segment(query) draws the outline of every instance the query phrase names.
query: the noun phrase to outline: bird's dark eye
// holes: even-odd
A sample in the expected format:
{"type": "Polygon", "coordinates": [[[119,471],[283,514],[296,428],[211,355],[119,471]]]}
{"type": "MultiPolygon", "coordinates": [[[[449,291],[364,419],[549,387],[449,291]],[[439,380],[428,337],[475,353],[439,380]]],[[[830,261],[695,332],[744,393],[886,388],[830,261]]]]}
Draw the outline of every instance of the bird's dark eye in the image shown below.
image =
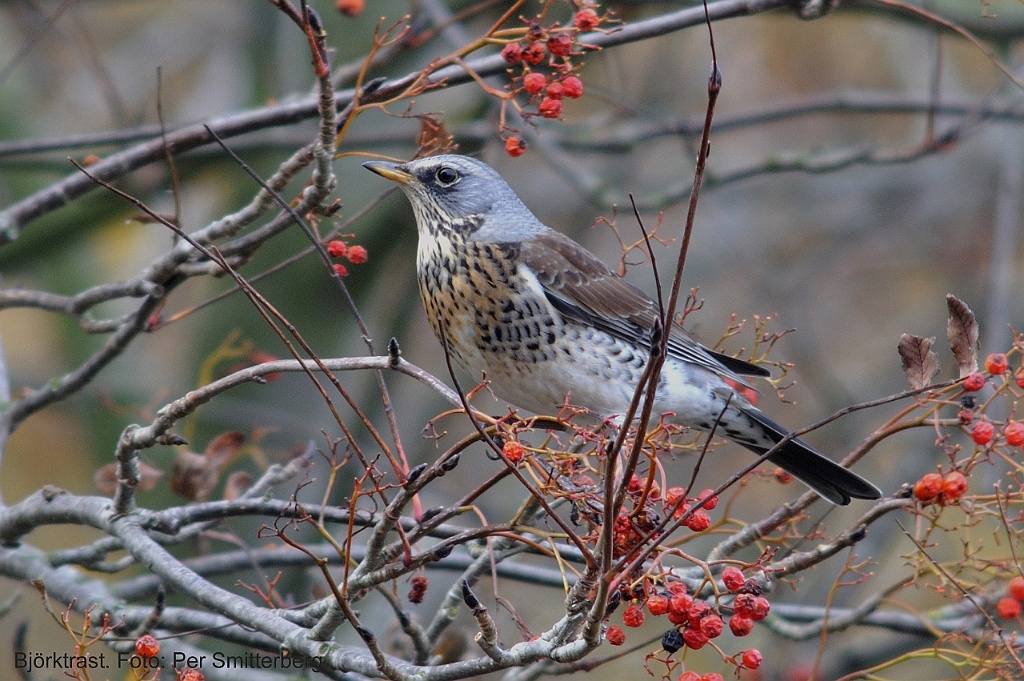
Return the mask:
{"type": "Polygon", "coordinates": [[[460,176],[457,170],[449,166],[442,166],[436,170],[435,177],[439,184],[446,187],[452,185],[458,180],[460,176]]]}

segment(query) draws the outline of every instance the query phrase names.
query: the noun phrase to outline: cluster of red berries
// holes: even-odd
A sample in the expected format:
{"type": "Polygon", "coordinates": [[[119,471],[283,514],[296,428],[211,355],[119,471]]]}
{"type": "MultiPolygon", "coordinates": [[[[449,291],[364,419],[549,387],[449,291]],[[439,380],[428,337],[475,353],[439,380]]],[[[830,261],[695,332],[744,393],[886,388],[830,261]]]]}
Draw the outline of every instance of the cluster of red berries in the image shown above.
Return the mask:
{"type": "Polygon", "coordinates": [[[926,505],[930,504],[949,505],[957,503],[967,490],[967,479],[961,471],[951,471],[944,476],[938,473],[928,473],[915,483],[913,490],[914,497],[921,503],[926,505]]]}
{"type": "Polygon", "coordinates": [[[683,525],[695,532],[701,532],[707,530],[711,524],[711,520],[708,511],[712,510],[718,505],[718,498],[711,489],[706,489],[700,492],[697,497],[688,500],[684,500],[685,490],[680,487],[671,487],[666,491],[664,503],[667,512],[671,512],[675,519],[684,518],[683,525]],[[701,507],[691,511],[692,506],[703,500],[701,507]]]}
{"type": "Polygon", "coordinates": [[[426,593],[429,582],[428,577],[421,575],[411,578],[411,587],[407,597],[410,602],[414,604],[421,604],[426,593]]]}
{"type": "MultiPolygon", "coordinates": [[[[563,99],[576,99],[582,96],[584,88],[581,80],[574,72],[572,57],[581,51],[577,39],[579,33],[595,30],[606,20],[606,16],[600,16],[596,10],[596,3],[585,1],[580,3],[570,25],[562,27],[556,22],[546,27],[542,26],[538,17],[528,21],[528,32],[522,39],[506,44],[501,52],[502,57],[513,67],[510,71],[514,83],[519,83],[513,92],[525,92],[537,107],[536,115],[546,118],[559,118],[563,109],[563,99]]],[[[513,134],[505,137],[505,149],[510,156],[517,157],[525,152],[526,144],[519,135],[513,134]]]]}
{"type": "Polygon", "coordinates": [[[1007,591],[1008,595],[999,600],[996,605],[996,611],[999,616],[1004,619],[1014,619],[1020,617],[1022,613],[1022,603],[1024,603],[1024,577],[1016,576],[1010,580],[1007,586],[1007,591]]]}
{"type": "MultiPolygon", "coordinates": [[[[986,357],[984,364],[985,370],[992,377],[1005,375],[1009,369],[1008,357],[1002,353],[992,353],[986,357]]],[[[970,392],[975,392],[981,390],[986,384],[987,380],[985,374],[981,372],[975,372],[966,377],[963,381],[962,386],[965,391],[970,392]]],[[[1013,378],[1018,387],[1024,388],[1024,367],[1016,372],[1013,378]]]]}
{"type": "MultiPolygon", "coordinates": [[[[343,258],[354,265],[365,264],[368,260],[368,252],[366,248],[360,245],[350,245],[343,241],[337,240],[331,240],[326,246],[326,250],[331,257],[338,259],[343,258]]],[[[347,276],[348,272],[347,268],[341,263],[335,263],[333,266],[334,271],[341,277],[347,276]]]]}

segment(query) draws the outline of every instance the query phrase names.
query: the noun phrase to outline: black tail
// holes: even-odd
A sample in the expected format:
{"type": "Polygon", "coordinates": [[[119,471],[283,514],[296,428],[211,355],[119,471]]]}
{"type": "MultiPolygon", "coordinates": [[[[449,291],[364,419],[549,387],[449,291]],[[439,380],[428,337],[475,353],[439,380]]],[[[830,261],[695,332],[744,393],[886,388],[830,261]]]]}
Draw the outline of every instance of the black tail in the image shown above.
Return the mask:
{"type": "MultiPolygon", "coordinates": [[[[790,473],[824,498],[837,505],[846,505],[850,503],[851,498],[868,499],[877,499],[881,497],[881,491],[873,484],[864,478],[841,466],[814,449],[804,441],[794,438],[767,459],[790,473]]],[[[763,427],[776,443],[789,433],[786,429],[754,408],[742,408],[743,413],[763,427]]],[[[749,449],[761,454],[768,450],[749,444],[743,444],[749,449]]]]}

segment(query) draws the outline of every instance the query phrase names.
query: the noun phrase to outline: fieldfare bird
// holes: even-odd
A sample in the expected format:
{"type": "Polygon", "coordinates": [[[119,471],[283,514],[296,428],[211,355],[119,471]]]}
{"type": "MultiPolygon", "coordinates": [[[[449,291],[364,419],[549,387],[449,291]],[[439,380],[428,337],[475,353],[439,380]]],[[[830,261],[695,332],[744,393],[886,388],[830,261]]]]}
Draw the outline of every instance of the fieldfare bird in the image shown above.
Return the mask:
{"type": "MultiPolygon", "coordinates": [[[[569,238],[543,225],[492,168],[476,159],[454,155],[441,155],[400,163],[372,161],[362,165],[401,186],[412,205],[418,229],[417,264],[420,296],[437,336],[448,345],[453,362],[475,378],[485,373],[494,392],[514,405],[540,414],[556,412],[566,399],[605,419],[625,413],[649,358],[651,332],[659,318],[658,307],[650,297],[613,272],[594,255],[569,238]]],[[[746,385],[742,375],[767,376],[766,369],[704,348],[674,324],[656,394],[655,413],[674,413],[673,421],[692,428],[715,432],[761,455],[789,434],[787,430],[754,407],[727,383],[746,385]]],[[[834,504],[846,505],[852,498],[877,499],[881,493],[872,483],[833,462],[800,439],[792,439],[768,458],[834,504]]]]}

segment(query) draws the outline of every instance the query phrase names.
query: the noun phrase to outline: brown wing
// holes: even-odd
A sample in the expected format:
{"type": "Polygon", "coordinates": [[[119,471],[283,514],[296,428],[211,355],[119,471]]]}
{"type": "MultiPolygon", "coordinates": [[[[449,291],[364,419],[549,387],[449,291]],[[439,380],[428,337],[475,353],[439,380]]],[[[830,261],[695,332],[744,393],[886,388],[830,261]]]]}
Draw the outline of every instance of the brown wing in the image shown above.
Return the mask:
{"type": "MultiPolygon", "coordinates": [[[[617,275],[592,254],[561,233],[550,231],[521,243],[521,260],[536,276],[551,304],[566,318],[595,327],[623,340],[643,346],[649,346],[651,330],[659,317],[656,303],[647,295],[617,275]]],[[[771,373],[761,367],[708,350],[693,340],[680,327],[672,328],[667,350],[670,357],[702,366],[716,373],[746,385],[739,375],[767,376],[771,373]]]]}

